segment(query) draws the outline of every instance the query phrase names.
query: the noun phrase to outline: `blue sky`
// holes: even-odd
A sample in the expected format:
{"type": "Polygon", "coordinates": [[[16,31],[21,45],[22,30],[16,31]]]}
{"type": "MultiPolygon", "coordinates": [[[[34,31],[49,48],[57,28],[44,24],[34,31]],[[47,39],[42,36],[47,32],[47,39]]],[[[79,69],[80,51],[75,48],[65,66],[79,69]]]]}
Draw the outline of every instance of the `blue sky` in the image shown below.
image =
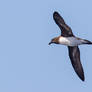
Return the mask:
{"type": "Polygon", "coordinates": [[[62,45],[53,45],[49,46],[48,44],[51,39],[56,36],[60,35],[60,31],[58,27],[53,20],[53,13],[54,11],[58,11],[63,17],[68,25],[72,28],[73,32],[75,35],[92,41],[92,0],[40,0],[1,0],[0,3],[0,92],[63,92],[86,92],[92,90],[92,73],[91,69],[92,63],[92,46],[86,46],[88,45],[80,46],[81,56],[81,60],[85,73],[85,82],[83,82],[78,78],[73,69],[68,56],[68,52],[67,47],[66,47],[62,45]]]}

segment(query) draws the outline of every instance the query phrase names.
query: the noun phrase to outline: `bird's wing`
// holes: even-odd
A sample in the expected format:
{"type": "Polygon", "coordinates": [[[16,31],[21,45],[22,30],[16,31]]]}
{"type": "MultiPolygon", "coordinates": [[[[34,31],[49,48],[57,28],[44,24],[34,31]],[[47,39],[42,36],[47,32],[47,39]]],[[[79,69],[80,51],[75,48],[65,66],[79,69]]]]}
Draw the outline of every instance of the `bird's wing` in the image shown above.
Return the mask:
{"type": "Polygon", "coordinates": [[[53,20],[54,19],[56,24],[58,25],[62,32],[61,31],[62,35],[61,33],[62,36],[67,37],[74,36],[70,27],[66,24],[64,20],[60,15],[58,12],[54,12],[53,16],[53,20]]]}
{"type": "Polygon", "coordinates": [[[80,61],[80,51],[78,47],[79,46],[76,46],[72,47],[68,46],[69,54],[70,59],[73,67],[75,71],[81,80],[84,81],[85,80],[84,73],[81,62],[80,61]]]}

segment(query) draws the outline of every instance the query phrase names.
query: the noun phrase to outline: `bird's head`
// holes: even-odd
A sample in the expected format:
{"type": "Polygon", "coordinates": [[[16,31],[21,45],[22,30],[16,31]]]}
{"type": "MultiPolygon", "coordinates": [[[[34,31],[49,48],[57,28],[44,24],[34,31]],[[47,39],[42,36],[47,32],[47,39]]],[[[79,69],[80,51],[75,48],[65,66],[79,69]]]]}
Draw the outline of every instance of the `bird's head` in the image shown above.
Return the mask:
{"type": "Polygon", "coordinates": [[[50,43],[49,41],[49,45],[53,43],[58,44],[59,44],[59,37],[56,37],[52,39],[50,43]]]}

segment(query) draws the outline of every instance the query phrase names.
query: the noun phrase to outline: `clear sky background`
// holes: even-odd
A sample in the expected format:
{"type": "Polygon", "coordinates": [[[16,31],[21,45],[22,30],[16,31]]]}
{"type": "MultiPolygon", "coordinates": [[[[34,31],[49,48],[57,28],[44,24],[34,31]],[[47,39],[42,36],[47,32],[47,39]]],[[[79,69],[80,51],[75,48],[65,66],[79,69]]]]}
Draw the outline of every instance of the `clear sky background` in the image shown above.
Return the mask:
{"type": "Polygon", "coordinates": [[[75,35],[92,41],[92,0],[1,0],[0,3],[0,92],[91,92],[92,90],[92,46],[85,45],[83,46],[78,46],[80,47],[81,55],[81,60],[85,73],[85,82],[82,82],[78,77],[74,71],[71,64],[69,59],[67,47],[66,47],[62,45],[53,45],[49,46],[48,44],[52,38],[60,35],[60,31],[58,27],[53,20],[53,13],[54,11],[58,11],[63,17],[67,24],[72,28],[73,32],[75,35]]]}

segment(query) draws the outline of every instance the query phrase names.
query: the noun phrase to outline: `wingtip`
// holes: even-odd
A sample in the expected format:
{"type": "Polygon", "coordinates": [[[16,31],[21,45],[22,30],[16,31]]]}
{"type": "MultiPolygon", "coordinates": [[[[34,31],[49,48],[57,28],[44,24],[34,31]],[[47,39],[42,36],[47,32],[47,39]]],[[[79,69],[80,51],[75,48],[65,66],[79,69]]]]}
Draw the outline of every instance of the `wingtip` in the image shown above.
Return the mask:
{"type": "Polygon", "coordinates": [[[82,74],[77,74],[82,81],[86,81],[85,80],[84,72],[80,73],[82,74]]]}
{"type": "Polygon", "coordinates": [[[57,10],[56,12],[55,10],[53,14],[54,15],[58,14],[57,10]]]}
{"type": "Polygon", "coordinates": [[[53,13],[53,19],[55,20],[56,24],[60,26],[60,24],[65,24],[63,17],[56,11],[53,13]]]}
{"type": "Polygon", "coordinates": [[[82,67],[81,71],[75,71],[80,79],[83,81],[85,81],[85,78],[83,69],[82,67]]]}
{"type": "Polygon", "coordinates": [[[54,17],[60,16],[58,12],[56,11],[54,11],[53,16],[54,17]]]}
{"type": "Polygon", "coordinates": [[[84,82],[85,81],[85,77],[83,75],[80,79],[84,82]]]}

